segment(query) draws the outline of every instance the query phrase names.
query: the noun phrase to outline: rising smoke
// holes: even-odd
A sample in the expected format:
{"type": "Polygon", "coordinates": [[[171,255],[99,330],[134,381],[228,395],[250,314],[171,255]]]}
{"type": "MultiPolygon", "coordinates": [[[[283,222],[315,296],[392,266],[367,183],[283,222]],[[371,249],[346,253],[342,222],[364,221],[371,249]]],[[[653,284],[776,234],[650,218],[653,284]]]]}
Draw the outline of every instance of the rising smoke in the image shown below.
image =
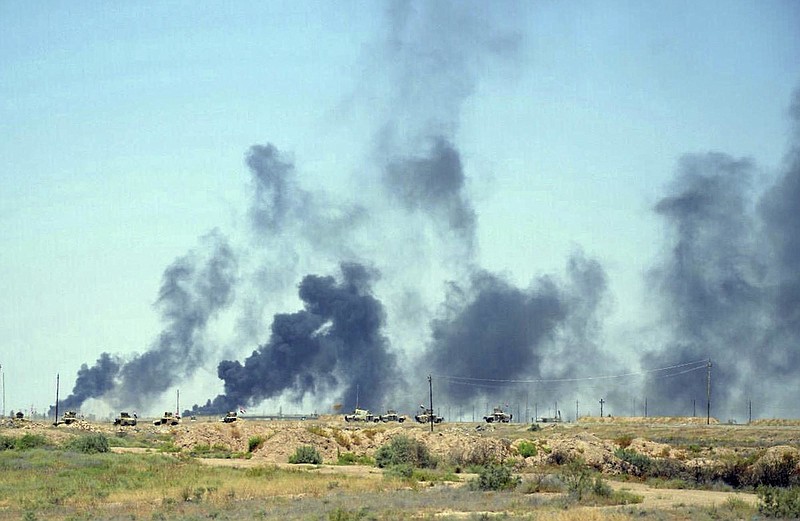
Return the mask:
{"type": "Polygon", "coordinates": [[[84,364],[79,372],[72,394],[61,403],[62,408],[78,409],[87,399],[106,397],[117,406],[140,408],[174,385],[177,379],[191,376],[207,359],[211,349],[203,337],[209,320],[232,302],[236,280],[237,266],[234,254],[224,237],[217,232],[212,232],[201,239],[202,248],[179,257],[165,270],[156,305],[165,324],[164,328],[148,350],[124,363],[104,352],[93,367],[89,368],[84,364]]]}
{"type": "MultiPolygon", "coordinates": [[[[800,274],[800,164],[796,141],[787,157],[785,173],[759,198],[751,190],[755,169],[751,161],[716,153],[686,156],[682,161],[670,193],[656,205],[655,211],[666,220],[670,234],[669,251],[662,262],[651,272],[650,281],[658,300],[668,337],[665,348],[651,350],[643,356],[642,366],[661,367],[710,358],[716,362],[714,372],[714,400],[722,413],[735,415],[734,406],[739,405],[739,413],[750,398],[764,404],[773,390],[769,382],[782,387],[797,385],[797,369],[800,364],[800,274]]],[[[678,409],[685,412],[694,400],[704,404],[707,392],[705,378],[685,379],[650,379],[647,392],[654,400],[656,414],[678,409]]],[[[797,96],[793,111],[796,125],[800,125],[797,96]]]]}
{"type": "MultiPolygon", "coordinates": [[[[251,194],[248,216],[253,245],[239,259],[218,233],[206,239],[204,248],[180,258],[166,269],[157,305],[166,325],[148,351],[124,363],[104,352],[94,367],[81,366],[73,394],[62,403],[76,409],[88,398],[106,397],[116,404],[142,406],[203,366],[216,367],[224,391],[190,412],[215,414],[276,399],[327,407],[336,402],[349,409],[357,404],[375,409],[410,405],[397,399],[413,390],[412,403],[418,401],[420,379],[430,372],[442,378],[439,399],[457,406],[484,399],[501,404],[514,389],[512,379],[548,385],[550,393],[574,392],[574,379],[629,370],[633,362],[621,363],[603,344],[603,320],[610,294],[608,277],[600,263],[578,251],[568,259],[565,276],[542,275],[523,288],[480,266],[479,216],[469,191],[469,164],[456,146],[461,113],[481,74],[489,67],[515,62],[521,34],[510,27],[513,16],[498,24],[482,5],[440,2],[392,2],[385,37],[366,99],[384,101],[384,107],[368,107],[378,121],[371,164],[358,169],[356,186],[383,187],[379,201],[355,194],[352,202],[305,189],[292,161],[273,144],[253,145],[246,154],[251,194]],[[236,310],[241,338],[232,341],[221,363],[204,336],[215,314],[232,306],[236,280],[243,279],[236,310]],[[296,284],[302,310],[285,295],[296,284]],[[280,311],[265,319],[268,307],[280,311]]],[[[729,401],[766,396],[765,375],[781,375],[780,385],[799,384],[800,287],[800,130],[781,178],[759,198],[754,192],[755,167],[751,161],[717,153],[689,155],[681,160],[673,183],[654,209],[668,229],[664,255],[646,275],[651,298],[663,318],[658,328],[664,341],[648,346],[638,360],[643,368],[665,367],[710,358],[715,361],[715,399],[729,401]]],[[[643,384],[654,414],[685,414],[692,401],[705,397],[704,378],[651,378],[643,384]]],[[[800,94],[792,110],[800,129],[800,94]]]]}
{"type": "Polygon", "coordinates": [[[225,384],[225,394],[208,401],[204,407],[195,407],[191,412],[196,414],[217,413],[259,403],[266,399],[284,395],[295,401],[300,401],[308,394],[328,397],[349,407],[355,407],[360,393],[360,404],[376,408],[382,406],[390,386],[397,384],[398,369],[395,358],[382,331],[385,317],[382,304],[371,294],[371,284],[377,274],[360,264],[342,264],[340,282],[330,276],[307,275],[300,284],[298,292],[305,309],[294,313],[276,315],[272,323],[270,340],[251,354],[244,362],[225,360],[218,365],[218,374],[225,384]]]}

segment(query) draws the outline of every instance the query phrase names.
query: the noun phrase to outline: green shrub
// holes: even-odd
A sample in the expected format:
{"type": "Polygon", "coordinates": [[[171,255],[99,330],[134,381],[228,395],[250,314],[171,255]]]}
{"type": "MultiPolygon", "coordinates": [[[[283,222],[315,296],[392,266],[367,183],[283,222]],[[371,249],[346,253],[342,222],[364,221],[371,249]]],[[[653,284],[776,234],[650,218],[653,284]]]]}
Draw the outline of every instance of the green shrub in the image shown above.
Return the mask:
{"type": "Polygon", "coordinates": [[[32,434],[28,433],[19,438],[14,441],[14,448],[18,450],[25,450],[43,447],[49,445],[47,438],[43,435],[37,434],[32,434]]]}
{"type": "Polygon", "coordinates": [[[578,500],[581,500],[584,494],[589,491],[591,484],[591,472],[582,459],[578,458],[570,461],[562,467],[560,474],[560,478],[565,485],[569,495],[578,500]]]}
{"type": "Polygon", "coordinates": [[[793,487],[784,489],[775,487],[758,487],[757,492],[760,502],[758,506],[759,512],[769,517],[792,519],[800,519],[800,487],[793,487]]]}
{"type": "Polygon", "coordinates": [[[375,461],[370,457],[366,455],[357,455],[353,453],[349,452],[345,452],[338,455],[337,460],[337,465],[374,465],[375,461]]]}
{"type": "Polygon", "coordinates": [[[536,444],[526,441],[524,441],[519,444],[517,448],[519,453],[523,458],[532,457],[536,456],[538,454],[538,450],[536,444]]]}
{"type": "Polygon", "coordinates": [[[386,470],[386,475],[392,477],[404,479],[408,479],[412,478],[414,471],[414,467],[407,463],[398,464],[389,466],[386,470]]]}
{"type": "Polygon", "coordinates": [[[248,439],[248,452],[252,453],[253,452],[262,446],[265,441],[265,438],[261,436],[254,436],[248,439]]]}
{"type": "Polygon", "coordinates": [[[376,452],[375,457],[376,465],[381,468],[389,467],[394,465],[407,464],[413,467],[424,468],[435,468],[437,463],[430,453],[427,446],[422,442],[403,435],[392,438],[388,444],[381,447],[376,452]]]}
{"type": "Polygon", "coordinates": [[[633,437],[628,434],[617,437],[614,441],[620,448],[625,449],[629,447],[633,441],[633,437]]]}
{"type": "Polygon", "coordinates": [[[615,456],[633,466],[636,470],[637,475],[642,476],[649,475],[652,469],[653,461],[650,457],[639,453],[633,450],[622,448],[618,448],[615,452],[615,456]]]}
{"type": "Polygon", "coordinates": [[[289,463],[296,464],[304,463],[315,464],[321,464],[323,460],[316,448],[312,446],[305,445],[297,448],[294,454],[289,457],[289,463]]]}
{"type": "Polygon", "coordinates": [[[69,450],[87,454],[103,453],[110,452],[108,437],[102,434],[91,434],[89,435],[81,436],[74,438],[67,443],[66,448],[69,450]]]}
{"type": "Polygon", "coordinates": [[[753,484],[757,486],[761,485],[769,487],[788,487],[795,484],[795,469],[798,463],[796,457],[790,453],[785,453],[779,458],[765,463],[762,458],[762,463],[754,468],[753,477],[753,484]]]}
{"type": "Polygon", "coordinates": [[[478,477],[470,482],[470,487],[474,490],[480,490],[484,491],[493,490],[507,490],[512,489],[521,483],[521,479],[517,476],[513,475],[511,471],[508,467],[500,465],[491,465],[483,468],[479,473],[478,477]]]}

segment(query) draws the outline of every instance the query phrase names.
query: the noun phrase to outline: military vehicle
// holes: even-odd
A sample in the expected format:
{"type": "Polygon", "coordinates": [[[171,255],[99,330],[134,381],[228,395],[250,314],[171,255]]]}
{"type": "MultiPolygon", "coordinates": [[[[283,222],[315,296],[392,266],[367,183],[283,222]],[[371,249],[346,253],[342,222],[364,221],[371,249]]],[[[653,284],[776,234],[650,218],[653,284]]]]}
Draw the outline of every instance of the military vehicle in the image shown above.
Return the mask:
{"type": "Polygon", "coordinates": [[[343,419],[347,422],[379,422],[381,417],[376,416],[371,413],[366,409],[355,408],[352,414],[345,414],[343,419]]]}
{"type": "Polygon", "coordinates": [[[128,412],[121,412],[119,417],[115,418],[114,423],[115,426],[125,427],[126,426],[137,426],[137,417],[135,413],[132,417],[128,412]]]}
{"type": "Polygon", "coordinates": [[[503,411],[503,409],[499,407],[495,407],[490,415],[484,416],[484,420],[488,423],[509,423],[512,418],[512,414],[507,413],[503,411]]]}
{"type": "Polygon", "coordinates": [[[166,411],[162,417],[162,418],[156,420],[152,423],[157,426],[162,425],[178,425],[180,421],[180,416],[172,414],[172,412],[166,411]]]}
{"type": "Polygon", "coordinates": [[[22,412],[18,412],[15,414],[15,418],[18,420],[20,420],[24,419],[24,413],[22,412]]]}
{"type": "Polygon", "coordinates": [[[379,416],[379,420],[383,422],[397,422],[402,423],[406,420],[406,416],[400,415],[393,409],[388,409],[387,413],[379,416]]]}
{"type": "Polygon", "coordinates": [[[420,405],[422,412],[414,416],[415,420],[419,423],[425,424],[426,423],[441,423],[444,418],[433,413],[432,409],[426,408],[422,405],[420,405]]]}
{"type": "Polygon", "coordinates": [[[227,423],[232,423],[237,421],[238,420],[238,416],[236,412],[234,411],[228,411],[225,416],[220,419],[220,422],[227,423]]]}
{"type": "Polygon", "coordinates": [[[67,411],[63,413],[61,423],[68,425],[70,425],[78,421],[77,413],[74,411],[67,411]]]}

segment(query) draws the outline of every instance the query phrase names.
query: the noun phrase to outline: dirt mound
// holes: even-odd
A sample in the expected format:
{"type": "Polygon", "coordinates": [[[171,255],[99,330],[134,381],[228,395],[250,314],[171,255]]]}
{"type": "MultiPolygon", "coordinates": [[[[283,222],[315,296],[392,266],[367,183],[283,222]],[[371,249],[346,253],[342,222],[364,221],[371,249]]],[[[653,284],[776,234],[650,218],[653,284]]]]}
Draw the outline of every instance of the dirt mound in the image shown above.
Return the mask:
{"type": "Polygon", "coordinates": [[[754,420],[749,425],[756,426],[800,426],[800,419],[760,419],[754,420]]]}
{"type": "MultiPolygon", "coordinates": [[[[708,419],[704,417],[640,417],[608,416],[604,417],[586,416],[580,418],[578,423],[592,423],[629,424],[683,425],[705,425],[708,419]]],[[[710,418],[710,424],[719,424],[719,420],[715,418],[710,418]]]]}

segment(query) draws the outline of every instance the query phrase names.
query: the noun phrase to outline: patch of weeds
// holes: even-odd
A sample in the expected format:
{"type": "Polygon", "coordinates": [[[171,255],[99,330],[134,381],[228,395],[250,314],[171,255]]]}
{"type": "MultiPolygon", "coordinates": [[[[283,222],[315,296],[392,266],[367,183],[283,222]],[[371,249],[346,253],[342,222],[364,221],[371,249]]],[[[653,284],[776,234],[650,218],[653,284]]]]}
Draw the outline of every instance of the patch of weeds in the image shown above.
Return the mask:
{"type": "Polygon", "coordinates": [[[328,433],[325,428],[319,425],[313,424],[315,425],[309,425],[305,427],[306,431],[310,433],[324,438],[328,438],[330,437],[328,433]]]}
{"type": "Polygon", "coordinates": [[[360,509],[354,510],[344,509],[340,507],[332,511],[328,515],[328,521],[367,521],[378,520],[374,513],[370,512],[367,507],[363,507],[360,509]]]}
{"type": "Polygon", "coordinates": [[[65,445],[65,449],[86,454],[106,453],[110,450],[108,438],[102,434],[89,434],[91,435],[80,436],[72,439],[65,445]]]}
{"type": "Polygon", "coordinates": [[[158,448],[158,452],[165,453],[178,453],[182,451],[182,448],[174,444],[172,440],[161,443],[158,448]]]}
{"type": "Polygon", "coordinates": [[[619,448],[624,449],[628,448],[631,444],[633,440],[632,436],[628,434],[624,434],[614,439],[614,441],[618,446],[619,448]]]}
{"type": "Polygon", "coordinates": [[[378,467],[384,468],[402,464],[407,464],[413,467],[424,468],[436,468],[437,462],[430,453],[427,446],[422,442],[403,435],[392,438],[389,444],[384,445],[378,449],[375,454],[375,460],[378,467]]]}
{"type": "Polygon", "coordinates": [[[479,473],[478,478],[474,479],[469,482],[469,487],[473,490],[491,491],[508,490],[516,488],[521,482],[520,477],[513,474],[508,467],[501,465],[491,465],[483,468],[479,473]]]}
{"type": "Polygon", "coordinates": [[[294,454],[289,457],[289,463],[296,464],[304,463],[313,464],[321,464],[323,460],[321,456],[315,447],[307,445],[297,448],[294,454]]]}
{"type": "Polygon", "coordinates": [[[349,437],[339,429],[333,430],[333,437],[338,445],[347,449],[351,449],[351,441],[349,437]]]}
{"type": "Polygon", "coordinates": [[[759,500],[758,511],[768,517],[791,519],[800,519],[800,487],[783,488],[767,487],[758,487],[757,492],[759,500]]]}
{"type": "Polygon", "coordinates": [[[536,444],[532,442],[527,441],[523,441],[519,443],[517,448],[519,455],[524,458],[537,456],[538,450],[536,444]]]}
{"type": "Polygon", "coordinates": [[[338,455],[337,462],[338,465],[367,465],[371,466],[375,464],[375,460],[367,455],[357,455],[353,453],[349,452],[345,452],[338,455]]]}
{"type": "Polygon", "coordinates": [[[642,476],[649,474],[653,464],[653,460],[647,456],[630,449],[618,448],[615,452],[615,456],[631,465],[636,469],[637,475],[642,476]]]}
{"type": "Polygon", "coordinates": [[[251,453],[261,447],[266,440],[263,436],[254,436],[248,439],[248,452],[251,453]]]}

